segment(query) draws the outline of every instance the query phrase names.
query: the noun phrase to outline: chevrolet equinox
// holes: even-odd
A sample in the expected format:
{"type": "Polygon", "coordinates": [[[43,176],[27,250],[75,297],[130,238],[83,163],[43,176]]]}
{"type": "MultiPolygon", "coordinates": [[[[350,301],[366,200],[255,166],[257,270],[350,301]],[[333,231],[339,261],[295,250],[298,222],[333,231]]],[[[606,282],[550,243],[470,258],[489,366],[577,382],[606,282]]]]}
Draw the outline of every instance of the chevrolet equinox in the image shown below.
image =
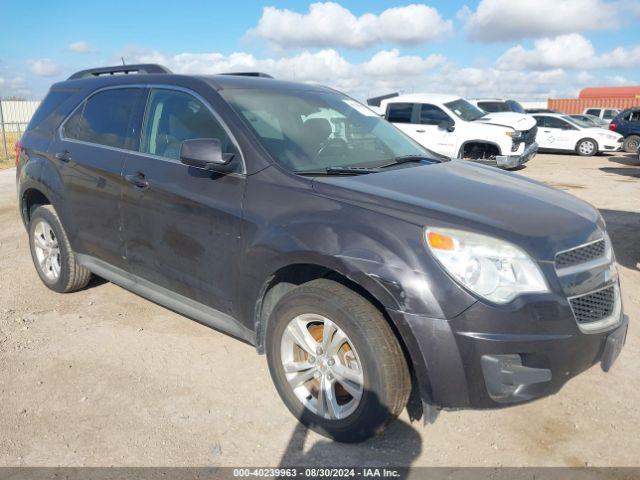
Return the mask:
{"type": "Polygon", "coordinates": [[[88,69],[52,86],[16,148],[19,209],[29,235],[31,256],[42,282],[57,293],[83,289],[94,274],[207,325],[254,345],[259,353],[265,353],[274,385],[288,408],[306,426],[339,441],[359,441],[378,433],[407,406],[410,417],[432,421],[440,409],[495,408],[525,402],[557,392],[569,379],[597,363],[607,372],[623,346],[629,321],[623,310],[615,258],[603,219],[594,207],[569,195],[520,176],[464,161],[444,161],[357,101],[330,88],[275,80],[264,74],[250,72],[210,76],[176,75],[158,64],[88,69]]]}

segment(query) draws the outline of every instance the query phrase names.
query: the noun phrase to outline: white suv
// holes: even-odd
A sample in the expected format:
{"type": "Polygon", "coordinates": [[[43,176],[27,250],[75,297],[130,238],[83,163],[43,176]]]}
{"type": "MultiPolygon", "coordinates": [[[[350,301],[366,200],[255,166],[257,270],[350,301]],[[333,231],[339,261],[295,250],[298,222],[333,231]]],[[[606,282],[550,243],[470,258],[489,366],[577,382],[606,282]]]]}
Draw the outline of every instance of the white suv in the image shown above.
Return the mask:
{"type": "Polygon", "coordinates": [[[516,168],[533,158],[537,151],[535,120],[529,115],[511,112],[486,113],[462,98],[456,96],[433,94],[413,94],[385,98],[380,101],[380,109],[387,120],[391,122],[419,143],[431,150],[451,158],[462,158],[507,169],[516,168]]]}

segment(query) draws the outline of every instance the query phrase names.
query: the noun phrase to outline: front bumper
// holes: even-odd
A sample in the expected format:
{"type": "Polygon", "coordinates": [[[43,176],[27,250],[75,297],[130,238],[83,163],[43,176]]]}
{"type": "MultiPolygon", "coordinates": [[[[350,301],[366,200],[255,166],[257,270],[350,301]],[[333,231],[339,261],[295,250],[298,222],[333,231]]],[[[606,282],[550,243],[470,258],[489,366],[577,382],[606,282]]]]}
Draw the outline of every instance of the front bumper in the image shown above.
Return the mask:
{"type": "Polygon", "coordinates": [[[622,145],[624,140],[622,137],[617,140],[608,140],[604,141],[599,144],[599,152],[614,152],[622,150],[622,145]]]}
{"type": "Polygon", "coordinates": [[[444,408],[496,408],[532,400],[556,393],[570,379],[599,362],[606,372],[620,353],[626,337],[628,318],[621,313],[619,323],[607,331],[587,334],[579,330],[570,309],[555,302],[550,301],[523,305],[509,312],[478,302],[453,320],[436,319],[399,312],[389,312],[399,328],[410,354],[423,401],[444,408]]]}
{"type": "Polygon", "coordinates": [[[500,168],[507,169],[514,169],[523,165],[535,157],[538,150],[538,144],[534,142],[527,146],[521,154],[507,155],[501,155],[497,156],[493,159],[482,159],[474,160],[475,162],[500,168]]]}

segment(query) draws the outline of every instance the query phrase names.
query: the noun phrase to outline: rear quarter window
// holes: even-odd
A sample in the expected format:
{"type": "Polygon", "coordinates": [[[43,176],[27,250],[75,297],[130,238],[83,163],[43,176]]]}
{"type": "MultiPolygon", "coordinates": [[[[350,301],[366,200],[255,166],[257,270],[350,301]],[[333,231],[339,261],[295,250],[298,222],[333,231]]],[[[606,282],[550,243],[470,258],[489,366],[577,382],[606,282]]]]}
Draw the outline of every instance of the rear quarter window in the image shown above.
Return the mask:
{"type": "Polygon", "coordinates": [[[64,138],[123,149],[128,148],[132,139],[132,122],[142,90],[135,88],[118,88],[99,92],[91,96],[79,106],[64,124],[64,138]]]}
{"type": "Polygon", "coordinates": [[[77,91],[75,90],[51,90],[42,102],[32,117],[26,131],[43,135],[49,135],[53,133],[55,129],[59,126],[68,110],[61,108],[77,91]]]}

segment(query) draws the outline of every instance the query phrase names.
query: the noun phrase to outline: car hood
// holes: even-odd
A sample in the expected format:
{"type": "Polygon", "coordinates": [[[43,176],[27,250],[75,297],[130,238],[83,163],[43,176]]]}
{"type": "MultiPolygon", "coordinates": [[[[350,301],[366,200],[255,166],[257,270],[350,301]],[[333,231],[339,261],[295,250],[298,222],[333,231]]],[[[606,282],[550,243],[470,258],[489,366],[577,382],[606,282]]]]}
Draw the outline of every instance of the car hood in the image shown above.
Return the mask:
{"type": "Polygon", "coordinates": [[[584,132],[588,132],[588,134],[597,135],[601,135],[605,134],[607,135],[611,135],[617,138],[623,136],[616,132],[610,130],[606,128],[594,127],[588,127],[590,128],[586,128],[580,129],[584,132]]]}
{"type": "Polygon", "coordinates": [[[530,115],[513,112],[497,112],[495,113],[490,113],[480,118],[475,122],[492,124],[510,127],[516,130],[530,130],[536,123],[535,119],[530,115]]]}
{"type": "Polygon", "coordinates": [[[313,178],[313,188],[318,194],[404,219],[419,226],[436,225],[471,230],[504,239],[522,247],[539,260],[553,260],[555,253],[600,237],[604,226],[597,210],[590,205],[566,193],[518,175],[464,161],[454,160],[446,163],[400,168],[379,173],[354,176],[326,176],[313,178]]]}

